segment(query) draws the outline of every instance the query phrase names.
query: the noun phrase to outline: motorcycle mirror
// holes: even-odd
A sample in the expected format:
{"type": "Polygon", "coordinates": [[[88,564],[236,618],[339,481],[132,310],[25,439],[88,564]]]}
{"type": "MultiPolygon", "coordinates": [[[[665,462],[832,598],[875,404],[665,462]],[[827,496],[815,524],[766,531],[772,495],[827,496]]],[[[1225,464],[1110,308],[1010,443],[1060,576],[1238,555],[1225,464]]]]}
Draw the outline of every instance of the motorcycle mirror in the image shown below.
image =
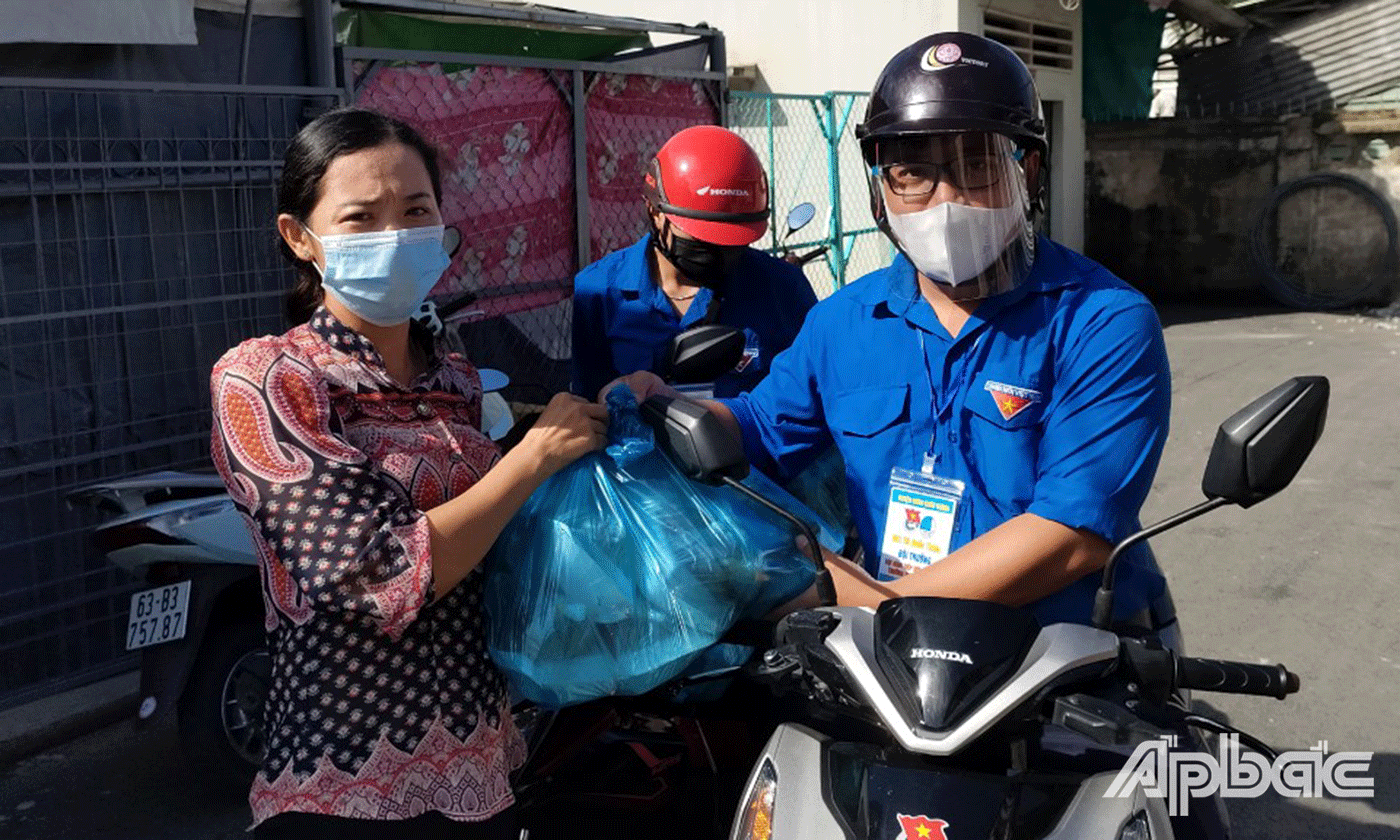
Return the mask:
{"type": "Polygon", "coordinates": [[[508,385],[510,381],[509,376],[500,370],[488,368],[478,368],[483,393],[487,393],[495,391],[500,391],[508,385]]]}
{"type": "Polygon", "coordinates": [[[784,237],[785,238],[810,223],[816,212],[815,206],[809,202],[803,202],[793,207],[786,218],[787,232],[784,237]]]}
{"type": "Polygon", "coordinates": [[[1221,506],[1233,503],[1247,508],[1285,488],[1304,463],[1322,433],[1330,391],[1329,380],[1320,376],[1292,377],[1238,411],[1219,426],[1201,485],[1208,500],[1130,535],[1115,546],[1104,567],[1101,585],[1096,593],[1092,621],[1094,626],[1106,630],[1111,623],[1114,572],[1118,558],[1131,546],[1221,506]]]}
{"type": "Polygon", "coordinates": [[[727,485],[793,524],[807,538],[816,575],[815,582],[822,605],[836,604],[836,590],[820,549],[820,543],[814,527],[741,482],[748,473],[749,466],[741,441],[726,428],[720,419],[699,403],[685,398],[654,395],[643,402],[640,408],[641,418],[654,429],[658,445],[684,475],[699,482],[712,485],[727,485]]]}
{"type": "Polygon", "coordinates": [[[725,428],[720,420],[702,405],[689,399],[655,395],[641,403],[641,417],[655,430],[657,442],[686,477],[706,484],[719,485],[727,478],[737,481],[747,475],[749,466],[740,441],[725,428]]]}
{"type": "Polygon", "coordinates": [[[667,381],[680,384],[712,382],[736,367],[742,360],[747,339],[742,331],[722,325],[710,324],[690,328],[675,335],[665,350],[665,355],[656,372],[667,381]]]}
{"type": "Polygon", "coordinates": [[[1277,493],[1289,484],[1308,457],[1323,432],[1330,391],[1328,379],[1320,376],[1293,377],[1255,400],[1222,423],[1217,432],[1202,481],[1202,490],[1208,498],[1220,498],[1247,508],[1277,493]]]}

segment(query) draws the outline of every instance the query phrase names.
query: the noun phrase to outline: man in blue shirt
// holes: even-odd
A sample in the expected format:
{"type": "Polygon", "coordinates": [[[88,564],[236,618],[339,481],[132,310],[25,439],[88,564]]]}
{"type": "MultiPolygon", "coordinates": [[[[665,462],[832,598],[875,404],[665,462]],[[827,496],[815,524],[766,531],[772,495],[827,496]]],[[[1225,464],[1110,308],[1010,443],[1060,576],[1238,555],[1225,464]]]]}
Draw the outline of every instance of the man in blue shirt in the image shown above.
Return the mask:
{"type": "MultiPolygon", "coordinates": [[[[1150,487],[1167,432],[1171,383],[1160,325],[1148,301],[1104,268],[1034,232],[1047,148],[1045,127],[1031,75],[1014,53],[987,39],[958,32],[925,37],[895,56],[881,73],[858,135],[870,172],[872,208],[877,222],[901,252],[891,266],[867,275],[816,306],[790,349],[774,361],[769,377],[750,394],[710,404],[742,436],[749,458],[764,470],[787,474],[832,440],[844,456],[849,497],[862,545],[861,565],[829,557],[840,603],[872,605],[899,595],[940,595],[1030,606],[1041,621],[1089,622],[1094,590],[1113,543],[1138,530],[1138,511],[1150,487]]],[[[1121,620],[1147,609],[1164,594],[1164,581],[1144,545],[1118,568],[1115,615],[1121,620]]],[[[639,399],[665,388],[652,376],[628,378],[639,399]]]]}
{"type": "Polygon", "coordinates": [[[573,391],[591,397],[606,383],[623,374],[653,369],[674,335],[695,325],[710,323],[738,328],[746,333],[746,353],[737,367],[707,388],[714,396],[731,397],[750,390],[764,377],[773,356],[789,346],[817,298],[800,269],[749,246],[767,230],[769,214],[767,180],[758,157],[739,135],[717,126],[696,126],[680,131],[661,147],[644,180],[651,232],[641,240],[584,268],[575,278],[573,336],[573,391]]]}

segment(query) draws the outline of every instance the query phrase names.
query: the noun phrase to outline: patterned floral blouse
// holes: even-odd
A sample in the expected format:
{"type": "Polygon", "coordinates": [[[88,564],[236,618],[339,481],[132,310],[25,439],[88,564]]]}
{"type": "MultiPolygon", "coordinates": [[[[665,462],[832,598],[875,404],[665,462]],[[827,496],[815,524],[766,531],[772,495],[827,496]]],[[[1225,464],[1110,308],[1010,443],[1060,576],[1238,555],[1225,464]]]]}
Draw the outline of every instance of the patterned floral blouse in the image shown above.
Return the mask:
{"type": "Polygon", "coordinates": [[[428,527],[424,512],[470,488],[500,458],[496,445],[480,432],[482,395],[479,374],[464,358],[432,348],[428,370],[405,389],[391,378],[372,343],[321,308],[308,322],[283,334],[248,340],[226,353],[212,373],[214,461],[255,538],[273,663],[273,683],[267,709],[268,754],[249,794],[255,825],[280,812],[293,811],[382,820],[407,819],[432,810],[465,822],[490,818],[514,802],[507,775],[523,759],[523,743],[509,713],[503,678],[487,658],[481,602],[482,576],[478,569],[442,598],[434,601],[428,527]]]}

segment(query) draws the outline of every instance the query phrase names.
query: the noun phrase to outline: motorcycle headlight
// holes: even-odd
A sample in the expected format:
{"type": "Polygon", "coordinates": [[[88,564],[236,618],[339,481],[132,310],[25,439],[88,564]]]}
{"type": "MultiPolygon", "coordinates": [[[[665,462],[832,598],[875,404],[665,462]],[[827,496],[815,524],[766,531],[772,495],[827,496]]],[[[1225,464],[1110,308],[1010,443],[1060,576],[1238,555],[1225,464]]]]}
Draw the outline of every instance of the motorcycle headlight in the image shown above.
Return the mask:
{"type": "Polygon", "coordinates": [[[1124,826],[1118,836],[1118,840],[1152,840],[1152,834],[1146,812],[1138,811],[1124,826]]]}
{"type": "Polygon", "coordinates": [[[749,790],[736,831],[732,836],[737,840],[770,840],[773,832],[772,818],[776,796],[777,780],[775,768],[769,760],[765,759],[758,772],[749,790]]]}

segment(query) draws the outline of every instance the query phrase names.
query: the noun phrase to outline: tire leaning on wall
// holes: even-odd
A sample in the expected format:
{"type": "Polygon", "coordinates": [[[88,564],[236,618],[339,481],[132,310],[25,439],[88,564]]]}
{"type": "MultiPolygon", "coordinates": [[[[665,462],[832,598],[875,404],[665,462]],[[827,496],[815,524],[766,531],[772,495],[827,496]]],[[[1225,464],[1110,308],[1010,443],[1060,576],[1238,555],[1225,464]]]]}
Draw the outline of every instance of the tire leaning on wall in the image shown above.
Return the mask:
{"type": "Polygon", "coordinates": [[[1400,226],[1388,201],[1375,190],[1356,178],[1338,173],[1315,173],[1286,182],[1275,188],[1266,199],[1247,238],[1248,257],[1259,273],[1268,293],[1283,305],[1305,310],[1329,310],[1342,309],[1387,298],[1400,271],[1400,226]],[[1276,262],[1276,227],[1278,210],[1284,199],[1301,192],[1322,187],[1339,187],[1355,193],[1378,211],[1386,228],[1387,248],[1381,272],[1352,287],[1323,292],[1308,288],[1302,278],[1282,272],[1276,262]]]}

